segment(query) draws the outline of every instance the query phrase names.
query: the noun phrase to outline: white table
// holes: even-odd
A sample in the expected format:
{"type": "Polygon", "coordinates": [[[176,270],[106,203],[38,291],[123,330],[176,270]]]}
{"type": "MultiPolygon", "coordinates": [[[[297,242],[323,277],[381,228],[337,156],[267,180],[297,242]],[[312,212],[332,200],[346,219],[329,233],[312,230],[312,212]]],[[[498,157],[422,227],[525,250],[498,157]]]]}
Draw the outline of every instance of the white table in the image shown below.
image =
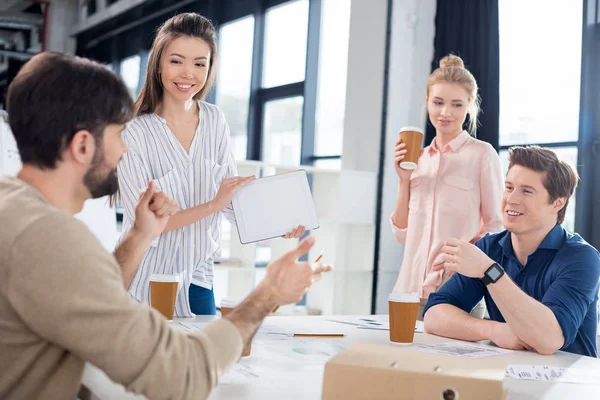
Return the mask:
{"type": "MultiPolygon", "coordinates": [[[[600,360],[562,352],[549,356],[543,356],[530,352],[519,351],[504,355],[494,356],[506,360],[507,364],[530,364],[584,368],[598,372],[598,385],[569,384],[507,379],[504,384],[510,390],[510,400],[555,399],[593,399],[600,398],[600,360]]],[[[300,400],[321,399],[324,360],[327,358],[323,356],[323,363],[312,362],[305,366],[300,366],[295,362],[281,368],[281,378],[274,381],[268,377],[255,378],[253,383],[231,384],[220,384],[210,396],[210,400],[233,399],[296,399],[300,400]]],[[[344,339],[317,339],[326,342],[323,346],[328,346],[332,343],[338,343],[346,347],[356,342],[365,342],[379,344],[389,344],[389,331],[361,329],[351,325],[328,321],[328,317],[291,317],[275,316],[267,318],[266,323],[271,326],[276,325],[294,332],[316,332],[345,333],[344,339]]],[[[96,395],[96,399],[137,400],[143,397],[126,394],[122,387],[113,383],[100,371],[93,367],[87,366],[82,382],[96,395]]],[[[253,345],[251,357],[241,360],[242,363],[259,367],[265,363],[273,363],[268,352],[275,352],[289,345],[289,341],[271,340],[267,343],[258,342],[253,345]]],[[[416,334],[414,342],[420,344],[447,342],[452,340],[427,334],[416,334]]],[[[188,321],[201,322],[210,321],[213,317],[200,316],[188,321]]]]}

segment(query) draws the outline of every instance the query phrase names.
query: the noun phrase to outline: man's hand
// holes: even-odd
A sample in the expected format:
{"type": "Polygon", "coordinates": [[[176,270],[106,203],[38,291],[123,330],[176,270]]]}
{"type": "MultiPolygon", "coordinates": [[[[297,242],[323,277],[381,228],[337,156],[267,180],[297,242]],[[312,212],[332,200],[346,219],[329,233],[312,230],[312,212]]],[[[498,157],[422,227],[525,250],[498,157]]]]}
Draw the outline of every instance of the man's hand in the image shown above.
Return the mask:
{"type": "Polygon", "coordinates": [[[321,273],[331,270],[331,266],[319,263],[312,266],[307,262],[298,262],[297,259],[311,249],[316,240],[310,236],[300,242],[298,246],[269,264],[267,268],[265,277],[261,284],[265,290],[269,292],[275,305],[281,305],[298,302],[312,283],[320,279],[321,273]]]}
{"type": "Polygon", "coordinates": [[[303,236],[306,231],[305,227],[301,225],[297,225],[299,226],[295,228],[291,231],[287,233],[283,236],[282,237],[286,239],[297,238],[299,238],[303,236]]]}
{"type": "Polygon", "coordinates": [[[178,206],[176,202],[171,199],[162,192],[155,192],[155,185],[153,181],[149,181],[148,187],[140,196],[135,211],[135,221],[132,229],[149,240],[153,240],[159,236],[163,231],[171,215],[175,214],[178,210],[178,206]]]}
{"type": "Polygon", "coordinates": [[[254,179],[256,178],[253,176],[242,177],[236,176],[237,177],[224,178],[222,182],[216,197],[211,201],[219,211],[224,209],[230,204],[235,193],[238,190],[244,185],[254,179]]]}
{"type": "Polygon", "coordinates": [[[312,266],[307,262],[297,262],[298,258],[310,250],[316,240],[309,236],[300,242],[297,247],[270,263],[267,268],[265,277],[255,290],[237,307],[223,318],[230,320],[237,328],[241,336],[243,343],[247,346],[265,317],[277,307],[281,305],[298,302],[312,283],[318,280],[322,273],[330,270],[332,266],[321,264],[316,264],[312,266]]]}
{"type": "Polygon", "coordinates": [[[147,248],[154,239],[158,237],[163,230],[171,215],[177,212],[178,208],[176,203],[161,192],[155,192],[154,182],[150,181],[146,190],[141,193],[135,211],[135,220],[131,230],[127,234],[125,238],[114,251],[114,254],[121,267],[124,286],[128,290],[147,248]]]}
{"type": "Polygon", "coordinates": [[[487,256],[487,255],[474,245],[468,242],[461,240],[452,238],[447,240],[442,248],[442,258],[444,262],[433,266],[431,270],[439,270],[443,268],[450,273],[456,272],[464,276],[474,278],[483,278],[485,271],[495,262],[487,256]]]}
{"type": "Polygon", "coordinates": [[[515,335],[510,327],[507,323],[494,322],[490,334],[490,340],[499,347],[507,349],[518,350],[532,350],[532,347],[528,345],[520,339],[515,335]]]}

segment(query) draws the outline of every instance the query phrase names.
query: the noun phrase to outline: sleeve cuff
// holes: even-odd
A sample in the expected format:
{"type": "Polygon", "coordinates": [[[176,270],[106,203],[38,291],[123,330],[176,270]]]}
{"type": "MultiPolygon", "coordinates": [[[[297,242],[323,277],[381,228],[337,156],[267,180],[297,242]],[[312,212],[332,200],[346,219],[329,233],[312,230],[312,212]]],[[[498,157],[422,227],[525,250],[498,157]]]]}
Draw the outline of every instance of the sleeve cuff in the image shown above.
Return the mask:
{"type": "Polygon", "coordinates": [[[423,313],[423,317],[427,311],[432,307],[441,304],[447,304],[453,306],[462,310],[468,313],[471,311],[466,309],[459,303],[459,301],[450,296],[439,292],[435,292],[430,294],[427,302],[424,308],[423,313]]]}
{"type": "Polygon", "coordinates": [[[393,233],[399,243],[403,244],[406,242],[407,232],[408,227],[403,229],[396,226],[392,218],[392,216],[390,216],[390,222],[392,230],[393,233]]]}
{"type": "Polygon", "coordinates": [[[204,327],[201,331],[209,340],[212,351],[218,361],[217,364],[219,367],[218,376],[222,376],[228,369],[240,359],[243,349],[243,343],[242,338],[238,330],[232,322],[226,319],[221,318],[212,322],[204,327]]]}
{"type": "Polygon", "coordinates": [[[552,305],[544,304],[552,311],[562,331],[564,340],[563,347],[562,345],[561,350],[570,345],[574,342],[577,332],[577,328],[574,327],[573,319],[569,311],[564,309],[560,306],[556,306],[552,305]]]}

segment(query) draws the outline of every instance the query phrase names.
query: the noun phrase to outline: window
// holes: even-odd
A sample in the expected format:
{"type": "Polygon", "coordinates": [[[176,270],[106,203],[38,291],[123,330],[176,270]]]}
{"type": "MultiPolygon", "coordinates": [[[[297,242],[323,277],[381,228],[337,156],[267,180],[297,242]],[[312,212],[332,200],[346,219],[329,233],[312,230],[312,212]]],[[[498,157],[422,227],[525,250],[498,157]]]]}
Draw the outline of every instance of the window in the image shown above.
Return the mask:
{"type": "Polygon", "coordinates": [[[227,119],[230,129],[234,156],[236,160],[246,159],[248,134],[247,129],[251,79],[254,26],[254,16],[250,16],[222,25],[219,31],[219,66],[218,79],[216,87],[216,104],[221,107],[227,119]]]}
{"type": "Polygon", "coordinates": [[[263,140],[263,160],[270,163],[288,165],[296,165],[300,164],[300,151],[302,132],[302,118],[303,96],[295,96],[266,102],[264,107],[263,140]]]}
{"type": "MultiPolygon", "coordinates": [[[[345,108],[346,83],[347,75],[350,16],[350,0],[328,0],[323,2],[320,38],[319,63],[315,133],[315,156],[338,156],[342,154],[345,108]]],[[[324,159],[317,161],[314,165],[338,169],[341,164],[340,160],[328,160],[324,159]]]]}
{"type": "MultiPolygon", "coordinates": [[[[525,2],[517,0],[500,0],[499,7],[500,46],[500,155],[506,170],[507,166],[507,149],[512,145],[538,144],[551,147],[560,158],[576,166],[579,125],[583,0],[556,0],[552,2],[541,0],[530,0],[525,2]]],[[[571,198],[564,223],[565,229],[574,230],[575,199],[571,198]]]]}
{"type": "Polygon", "coordinates": [[[500,140],[502,145],[529,143],[574,142],[578,140],[583,5],[581,0],[557,0],[550,2],[539,0],[520,1],[516,0],[500,0],[500,13],[500,140]],[[544,10],[543,17],[539,10],[544,10]]]}
{"type": "Polygon", "coordinates": [[[305,80],[309,4],[308,0],[297,0],[267,9],[265,20],[265,32],[262,86],[268,88],[305,80]]]}
{"type": "MultiPolygon", "coordinates": [[[[238,160],[259,160],[274,164],[291,166],[312,161],[314,137],[315,133],[310,118],[315,118],[319,49],[318,30],[322,27],[321,12],[324,2],[304,0],[291,0],[272,7],[264,8],[255,14],[225,23],[219,27],[219,69],[215,94],[215,103],[222,108],[230,126],[234,157],[238,160]]],[[[326,157],[316,162],[339,170],[344,107],[327,104],[334,102],[344,103],[346,77],[347,49],[337,50],[336,45],[347,47],[349,24],[349,12],[340,8],[349,7],[350,0],[333,0],[329,9],[330,24],[340,23],[341,34],[336,33],[336,27],[330,27],[326,47],[323,51],[332,51],[327,55],[328,67],[323,78],[333,80],[323,90],[321,111],[324,115],[323,137],[333,125],[336,131],[329,138],[324,137],[325,145],[321,146],[326,157]],[[340,18],[334,14],[343,11],[340,18]],[[336,159],[329,159],[329,155],[334,155],[336,159]]],[[[262,279],[264,268],[272,257],[272,239],[258,242],[253,253],[256,283],[262,279]]],[[[222,228],[221,259],[235,259],[236,255],[231,243],[233,226],[223,220],[222,228]]],[[[264,168],[260,171],[267,176],[276,173],[275,168],[264,168]]],[[[225,284],[215,281],[215,286],[225,284]]]]}
{"type": "Polygon", "coordinates": [[[120,73],[126,85],[131,96],[134,100],[137,99],[138,94],[138,90],[140,75],[140,65],[141,59],[139,55],[133,55],[133,56],[126,58],[121,61],[120,68],[120,73]]]}

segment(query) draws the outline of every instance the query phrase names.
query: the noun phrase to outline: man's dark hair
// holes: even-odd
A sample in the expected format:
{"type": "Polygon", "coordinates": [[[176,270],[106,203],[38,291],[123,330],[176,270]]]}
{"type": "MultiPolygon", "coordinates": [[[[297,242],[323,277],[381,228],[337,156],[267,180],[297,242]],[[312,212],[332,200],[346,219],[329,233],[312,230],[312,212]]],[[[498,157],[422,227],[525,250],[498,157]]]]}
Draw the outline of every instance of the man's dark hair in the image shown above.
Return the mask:
{"type": "Polygon", "coordinates": [[[53,169],[61,158],[61,154],[69,144],[77,131],[86,130],[92,134],[97,142],[102,140],[105,127],[110,124],[126,124],[133,116],[133,102],[124,84],[119,76],[104,66],[88,59],[58,53],[44,52],[35,56],[23,66],[8,88],[7,101],[7,108],[10,127],[17,143],[21,159],[24,164],[31,164],[44,169],[53,169]]]}
{"type": "Polygon", "coordinates": [[[564,220],[570,197],[573,195],[578,183],[579,178],[577,172],[572,166],[565,162],[558,159],[556,153],[549,149],[537,146],[529,146],[525,147],[516,146],[509,148],[509,169],[515,165],[519,165],[525,167],[534,171],[544,173],[543,184],[549,194],[549,202],[552,203],[559,198],[566,198],[565,206],[558,212],[557,219],[557,223],[562,224],[564,220]]]}

